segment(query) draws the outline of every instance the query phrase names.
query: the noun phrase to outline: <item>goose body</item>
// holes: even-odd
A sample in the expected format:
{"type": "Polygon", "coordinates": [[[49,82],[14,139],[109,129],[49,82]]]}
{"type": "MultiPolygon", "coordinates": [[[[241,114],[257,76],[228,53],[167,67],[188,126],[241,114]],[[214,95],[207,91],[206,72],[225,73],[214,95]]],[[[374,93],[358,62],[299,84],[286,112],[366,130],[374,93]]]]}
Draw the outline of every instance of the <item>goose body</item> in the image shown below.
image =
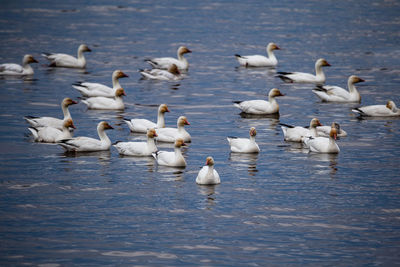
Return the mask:
{"type": "Polygon", "coordinates": [[[149,120],[145,119],[138,119],[124,120],[132,132],[146,133],[148,129],[153,128],[158,128],[156,129],[164,128],[165,126],[165,120],[164,116],[165,112],[169,112],[169,110],[166,104],[161,104],[158,109],[158,112],[157,123],[155,123],[149,120]]]}
{"type": "Polygon", "coordinates": [[[147,60],[146,60],[153,68],[158,69],[169,69],[173,63],[174,64],[178,67],[179,70],[184,70],[184,71],[188,70],[189,66],[188,62],[184,56],[183,55],[187,53],[191,53],[191,52],[187,47],[183,46],[182,46],[178,48],[177,53],[177,58],[167,57],[154,58],[147,60]]]}
{"type": "Polygon", "coordinates": [[[266,114],[274,114],[279,112],[279,106],[276,100],[275,101],[275,97],[280,96],[285,96],[277,89],[275,88],[270,90],[268,98],[268,101],[263,100],[259,100],[239,101],[235,102],[234,106],[238,107],[242,112],[250,114],[261,114],[259,115],[266,114]]]}
{"type": "Polygon", "coordinates": [[[100,139],[97,139],[89,137],[78,137],[67,139],[65,139],[58,141],[58,144],[63,147],[66,151],[85,152],[103,151],[110,150],[111,142],[107,135],[106,136],[105,130],[110,129],[114,129],[107,122],[103,121],[98,124],[97,129],[98,135],[100,139]]]}
{"type": "Polygon", "coordinates": [[[37,63],[39,62],[30,55],[25,55],[23,58],[22,65],[21,65],[14,63],[8,63],[0,64],[0,76],[22,76],[31,75],[35,74],[33,69],[30,65],[30,63],[37,63]]]}
{"type": "Polygon", "coordinates": [[[398,109],[393,101],[388,101],[386,105],[371,105],[353,109],[352,111],[362,116],[381,117],[400,116],[400,109],[398,109]]]}
{"type": "Polygon", "coordinates": [[[149,129],[147,132],[147,142],[116,142],[113,146],[118,150],[119,154],[123,155],[132,156],[152,156],[152,153],[156,152],[157,150],[154,139],[157,135],[154,129],[149,129]]]}
{"type": "Polygon", "coordinates": [[[318,119],[314,118],[310,121],[310,125],[309,129],[305,127],[297,126],[293,126],[285,124],[281,124],[281,128],[284,136],[284,140],[286,141],[295,142],[302,142],[303,138],[309,136],[315,137],[318,136],[317,127],[322,125],[318,119]]]}
{"type": "Polygon", "coordinates": [[[212,157],[207,157],[206,161],[206,165],[202,167],[202,168],[199,172],[196,178],[196,183],[202,185],[211,185],[220,184],[221,182],[220,177],[218,173],[214,168],[214,161],[212,157]]]}
{"type": "Polygon", "coordinates": [[[77,56],[77,58],[73,56],[67,54],[59,53],[44,53],[42,54],[46,59],[50,61],[50,65],[48,66],[54,67],[58,67],[79,68],[85,68],[86,66],[86,60],[83,53],[86,52],[91,52],[91,50],[87,45],[83,44],[81,44],[78,49],[77,56]]]}
{"type": "Polygon", "coordinates": [[[69,111],[68,106],[75,104],[77,104],[78,103],[70,98],[64,98],[62,102],[61,103],[61,107],[63,112],[64,118],[60,119],[52,117],[40,117],[26,116],[24,117],[27,122],[34,128],[43,127],[49,126],[61,130],[63,129],[63,126],[64,120],[68,119],[72,119],[69,111]]]}
{"type": "Polygon", "coordinates": [[[111,98],[115,97],[115,93],[117,89],[122,88],[119,82],[119,78],[130,77],[124,73],[120,70],[115,70],[112,75],[112,83],[113,87],[112,88],[103,84],[98,83],[86,82],[77,82],[73,84],[73,88],[74,88],[80,92],[84,97],[107,97],[111,98]]]}
{"type": "Polygon", "coordinates": [[[168,70],[161,69],[141,70],[140,69],[140,74],[145,78],[153,80],[162,80],[173,81],[180,80],[182,77],[178,68],[177,65],[173,64],[168,68],[168,70]]]}
{"type": "Polygon", "coordinates": [[[304,139],[304,144],[309,148],[311,152],[322,153],[339,153],[340,151],[339,147],[338,146],[335,141],[336,139],[337,134],[337,130],[334,124],[332,124],[330,133],[329,137],[309,137],[304,139]]]}
{"type": "Polygon", "coordinates": [[[329,102],[361,102],[361,97],[354,84],[360,82],[364,82],[364,80],[354,75],[353,75],[348,78],[348,92],[346,89],[336,86],[319,86],[312,90],[322,101],[329,102]]]}
{"type": "Polygon", "coordinates": [[[278,72],[278,77],[282,79],[284,81],[290,83],[306,83],[321,84],[325,83],[326,78],[324,73],[322,69],[322,67],[327,66],[332,66],[324,59],[321,58],[316,61],[315,65],[315,69],[316,75],[308,73],[298,72],[278,72]]]}
{"type": "Polygon", "coordinates": [[[183,140],[184,139],[179,138],[175,141],[174,152],[166,151],[158,151],[154,153],[152,153],[153,156],[156,160],[158,165],[174,167],[184,167],[186,166],[186,162],[182,154],[181,150],[181,146],[184,146],[185,144],[183,140]]]}
{"type": "Polygon", "coordinates": [[[163,142],[167,142],[172,143],[176,141],[174,140],[181,138],[185,142],[191,142],[191,137],[189,133],[185,130],[184,125],[190,125],[190,124],[185,116],[180,116],[177,121],[177,128],[162,128],[156,129],[157,135],[158,135],[157,140],[158,141],[163,142]]]}
{"type": "Polygon", "coordinates": [[[235,56],[241,66],[252,67],[275,67],[278,63],[278,62],[273,52],[273,50],[278,50],[280,49],[277,45],[273,43],[269,43],[266,49],[268,57],[261,55],[255,55],[241,56],[237,54],[235,56]]]}
{"type": "Polygon", "coordinates": [[[124,95],[126,95],[123,89],[124,88],[120,88],[115,91],[115,96],[114,98],[102,97],[91,97],[81,101],[87,105],[88,109],[110,110],[123,110],[125,107],[122,97],[124,95]]]}
{"type": "Polygon", "coordinates": [[[255,142],[256,130],[253,126],[249,131],[250,139],[246,138],[228,137],[227,138],[230,148],[232,152],[241,153],[257,153],[261,150],[260,149],[257,143],[255,142]]]}
{"type": "Polygon", "coordinates": [[[65,119],[63,125],[63,129],[61,130],[58,129],[50,126],[37,128],[31,127],[28,128],[31,132],[34,138],[35,142],[54,143],[55,143],[63,139],[72,138],[71,132],[70,132],[69,128],[73,128],[75,129],[72,119],[65,119]]]}
{"type": "MultiPolygon", "coordinates": [[[[328,137],[330,134],[331,127],[329,126],[319,126],[316,128],[317,132],[317,136],[328,137]]],[[[347,132],[341,128],[341,127],[338,123],[334,123],[337,130],[337,136],[339,137],[343,137],[347,136],[347,132]]]]}

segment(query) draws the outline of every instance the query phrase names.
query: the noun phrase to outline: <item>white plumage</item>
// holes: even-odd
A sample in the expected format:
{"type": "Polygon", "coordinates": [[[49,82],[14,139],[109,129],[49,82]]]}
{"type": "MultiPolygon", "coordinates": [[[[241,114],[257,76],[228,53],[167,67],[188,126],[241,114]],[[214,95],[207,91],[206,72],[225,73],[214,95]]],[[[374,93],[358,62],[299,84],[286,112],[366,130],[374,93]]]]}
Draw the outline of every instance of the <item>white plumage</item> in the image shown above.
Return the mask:
{"type": "Polygon", "coordinates": [[[279,106],[275,98],[276,97],[281,96],[285,96],[277,89],[275,88],[270,90],[268,97],[268,101],[262,100],[237,101],[234,102],[234,106],[235,106],[242,110],[242,112],[250,114],[260,114],[258,115],[274,114],[279,112],[279,106]]]}
{"type": "Polygon", "coordinates": [[[38,62],[33,56],[29,55],[25,55],[23,58],[22,62],[22,66],[18,64],[12,63],[6,63],[0,64],[0,75],[9,76],[20,76],[31,75],[35,74],[33,69],[30,65],[30,63],[38,63],[38,62]]]}
{"type": "Polygon", "coordinates": [[[171,65],[174,64],[178,67],[179,70],[182,70],[187,71],[189,67],[188,61],[186,59],[183,55],[187,53],[191,53],[191,52],[187,47],[183,46],[182,46],[178,48],[177,53],[177,58],[167,57],[154,58],[146,60],[153,68],[160,69],[166,69],[170,68],[171,65]]]}
{"type": "Polygon", "coordinates": [[[181,147],[185,145],[185,144],[182,138],[179,138],[175,141],[174,152],[166,151],[158,151],[154,153],[152,153],[153,156],[156,160],[159,165],[174,167],[184,167],[186,166],[186,162],[183,156],[181,151],[181,147]]]}
{"type": "Polygon", "coordinates": [[[126,119],[124,120],[132,132],[146,133],[148,129],[153,128],[157,128],[157,129],[166,127],[165,126],[165,120],[164,116],[165,112],[169,112],[169,110],[166,104],[161,104],[158,109],[157,123],[155,123],[149,120],[145,119],[134,119],[128,120],[126,119]]]}
{"type": "Polygon", "coordinates": [[[332,66],[324,59],[321,58],[316,61],[315,65],[315,69],[316,75],[310,74],[311,73],[295,72],[278,72],[278,77],[279,77],[284,81],[290,83],[307,83],[322,84],[325,82],[326,78],[324,73],[322,69],[322,67],[327,66],[332,66]]]}
{"type": "MultiPolygon", "coordinates": [[[[281,128],[284,135],[284,139],[285,141],[298,142],[302,142],[303,138],[303,137],[307,137],[310,136],[314,137],[318,136],[317,128],[315,127],[319,126],[323,126],[317,118],[313,118],[310,122],[309,128],[298,126],[293,126],[281,123],[281,128]]],[[[330,126],[329,129],[330,131],[330,126]]]]}
{"type": "Polygon", "coordinates": [[[267,53],[268,57],[266,57],[262,55],[253,55],[243,56],[236,54],[235,56],[238,61],[240,65],[248,67],[275,67],[278,63],[278,62],[273,52],[273,50],[278,50],[280,49],[277,45],[273,43],[269,43],[266,48],[267,53]]]}
{"type": "Polygon", "coordinates": [[[206,166],[203,166],[201,170],[199,172],[196,178],[196,183],[202,185],[213,185],[221,183],[220,177],[218,173],[214,168],[214,161],[212,157],[207,157],[206,162],[206,166]]]}
{"type": "Polygon", "coordinates": [[[258,145],[255,141],[256,134],[256,129],[253,127],[251,127],[249,132],[250,138],[227,137],[228,143],[229,141],[230,148],[232,152],[241,153],[257,153],[261,150],[260,149],[258,145]]]}
{"type": "Polygon", "coordinates": [[[64,121],[62,130],[52,127],[49,126],[36,128],[32,127],[27,128],[31,131],[31,132],[36,142],[53,143],[57,142],[64,139],[71,138],[72,138],[71,132],[70,132],[69,128],[73,128],[75,129],[72,119],[66,119],[64,121]]]}
{"type": "Polygon", "coordinates": [[[120,88],[115,91],[115,96],[114,98],[102,97],[91,97],[81,101],[87,105],[88,109],[112,110],[123,110],[125,107],[122,97],[122,96],[126,96],[126,95],[123,88],[120,88]]]}
{"type": "Polygon", "coordinates": [[[336,125],[332,124],[330,133],[329,137],[308,137],[304,138],[304,144],[309,148],[311,152],[322,153],[339,153],[340,151],[339,147],[338,146],[335,141],[337,136],[337,132],[336,125]]]}
{"type": "Polygon", "coordinates": [[[119,154],[123,155],[132,156],[152,156],[152,153],[156,152],[157,150],[154,139],[157,135],[155,130],[150,128],[147,132],[147,142],[116,142],[113,146],[118,150],[119,154]]]}
{"type": "Polygon", "coordinates": [[[361,102],[361,97],[354,84],[360,82],[364,82],[364,80],[354,75],[353,75],[348,78],[348,92],[346,89],[336,86],[319,86],[312,90],[322,101],[331,102],[361,102]]]}
{"type": "Polygon", "coordinates": [[[185,130],[184,125],[190,125],[190,124],[185,116],[180,116],[177,121],[177,128],[168,128],[170,127],[156,129],[157,135],[158,135],[157,140],[157,141],[173,143],[176,139],[181,138],[186,142],[191,142],[191,137],[189,133],[185,130]]]}
{"type": "Polygon", "coordinates": [[[145,78],[153,80],[161,80],[174,81],[182,79],[182,77],[177,65],[173,64],[168,68],[168,70],[161,69],[141,70],[140,69],[140,74],[145,78]]]}
{"type": "Polygon", "coordinates": [[[51,62],[49,66],[54,67],[58,67],[79,68],[85,68],[86,66],[86,60],[83,53],[86,52],[91,52],[91,50],[87,45],[83,44],[81,44],[78,49],[77,56],[77,58],[73,56],[67,54],[59,53],[43,53],[42,55],[51,62]]]}
{"type": "Polygon", "coordinates": [[[388,101],[386,105],[376,105],[366,106],[358,108],[353,109],[352,111],[362,116],[382,117],[399,116],[400,116],[400,109],[398,109],[393,101],[388,101]]]}

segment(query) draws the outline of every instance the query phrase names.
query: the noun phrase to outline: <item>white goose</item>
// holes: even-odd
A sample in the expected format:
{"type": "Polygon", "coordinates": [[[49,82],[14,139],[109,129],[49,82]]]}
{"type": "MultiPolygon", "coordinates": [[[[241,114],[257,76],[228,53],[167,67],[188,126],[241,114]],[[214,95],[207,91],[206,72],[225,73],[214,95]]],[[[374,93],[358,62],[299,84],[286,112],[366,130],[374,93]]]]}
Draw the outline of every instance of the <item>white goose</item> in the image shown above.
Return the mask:
{"type": "Polygon", "coordinates": [[[157,137],[156,131],[153,129],[149,129],[147,132],[147,142],[121,142],[119,141],[112,145],[118,150],[118,151],[120,155],[135,156],[152,156],[152,153],[156,152],[157,148],[155,144],[154,137],[157,137]]]}
{"type": "Polygon", "coordinates": [[[112,75],[112,83],[113,87],[112,88],[105,85],[99,83],[83,82],[78,82],[74,83],[72,87],[78,90],[83,96],[88,97],[97,97],[99,96],[113,98],[115,95],[115,91],[120,88],[121,88],[121,86],[119,82],[119,78],[130,77],[120,70],[115,70],[112,75]]]}
{"type": "Polygon", "coordinates": [[[338,146],[335,141],[337,137],[337,130],[334,124],[334,122],[331,126],[331,129],[329,137],[309,137],[304,139],[304,144],[311,150],[309,151],[320,153],[339,153],[340,150],[338,146]]]}
{"type": "Polygon", "coordinates": [[[67,139],[61,140],[57,143],[68,151],[83,152],[88,152],[99,151],[110,150],[111,142],[107,135],[106,136],[105,130],[114,128],[107,123],[108,122],[103,121],[98,124],[97,129],[98,135],[101,140],[89,137],[78,137],[67,139]]]}
{"type": "MultiPolygon", "coordinates": [[[[316,130],[317,130],[317,136],[328,137],[330,134],[331,127],[329,126],[318,126],[316,130]]],[[[335,127],[337,130],[337,136],[340,137],[345,137],[347,136],[347,132],[340,127],[339,123],[334,122],[335,127]]]]}
{"type": "Polygon", "coordinates": [[[182,46],[178,48],[177,53],[177,59],[175,58],[169,57],[153,58],[145,61],[148,62],[153,68],[160,69],[168,69],[173,63],[177,66],[179,70],[188,70],[189,66],[188,62],[184,56],[183,55],[187,53],[191,53],[191,52],[187,47],[183,46],[182,46]]]}
{"type": "Polygon", "coordinates": [[[22,66],[18,64],[12,63],[6,63],[0,64],[0,76],[2,75],[17,76],[31,75],[35,74],[33,69],[30,65],[30,63],[38,63],[38,61],[31,55],[25,55],[22,62],[22,66]]]}
{"type": "Polygon", "coordinates": [[[166,127],[165,126],[165,120],[164,116],[165,112],[169,112],[169,110],[166,104],[161,104],[158,109],[158,112],[157,123],[155,123],[149,120],[145,119],[134,119],[128,120],[126,119],[124,120],[132,132],[146,133],[148,129],[153,128],[157,128],[157,129],[166,127]]]}
{"type": "Polygon", "coordinates": [[[123,110],[125,107],[122,97],[122,96],[126,96],[125,92],[123,88],[120,88],[115,91],[115,96],[114,98],[102,97],[91,97],[81,101],[87,105],[88,109],[112,110],[123,110]]]}
{"type": "Polygon", "coordinates": [[[385,117],[396,116],[400,116],[400,109],[397,108],[395,103],[394,102],[389,100],[386,105],[371,105],[353,109],[352,111],[362,116],[368,116],[385,117]]]}
{"type": "Polygon", "coordinates": [[[37,128],[31,127],[28,128],[31,132],[34,138],[34,141],[37,142],[51,143],[55,143],[61,140],[69,138],[73,138],[69,129],[70,128],[76,129],[71,118],[64,120],[62,131],[56,128],[48,126],[46,127],[41,127],[37,128]]]}
{"type": "Polygon", "coordinates": [[[234,102],[234,106],[235,106],[242,110],[242,112],[250,114],[258,114],[262,115],[278,113],[279,111],[279,106],[275,98],[276,97],[281,96],[285,96],[277,89],[275,88],[270,90],[268,97],[268,101],[262,100],[237,101],[234,102]]]}
{"type": "Polygon", "coordinates": [[[230,148],[232,152],[243,153],[256,153],[260,152],[260,149],[258,145],[255,141],[256,134],[256,129],[252,126],[249,133],[250,137],[249,139],[245,138],[231,137],[227,137],[228,143],[229,141],[230,148]]]}
{"type": "Polygon", "coordinates": [[[69,111],[68,106],[79,103],[69,98],[64,98],[62,102],[61,103],[61,107],[63,112],[64,118],[60,119],[52,117],[42,117],[26,116],[24,117],[25,119],[31,126],[35,128],[48,126],[62,130],[63,126],[64,120],[68,119],[72,119],[69,111]]]}
{"type": "Polygon", "coordinates": [[[181,151],[181,147],[185,145],[185,144],[182,138],[179,138],[175,141],[174,152],[164,151],[158,151],[154,153],[152,153],[153,156],[156,160],[159,165],[174,167],[184,167],[186,166],[186,162],[183,156],[181,151]]]}
{"type": "Polygon", "coordinates": [[[313,118],[310,122],[310,124],[309,129],[305,127],[297,126],[293,126],[285,124],[280,123],[282,131],[284,135],[284,139],[285,141],[296,142],[302,142],[303,138],[309,136],[314,137],[318,136],[317,127],[318,126],[322,126],[318,118],[313,118]]]}
{"type": "Polygon", "coordinates": [[[349,91],[343,88],[336,86],[318,86],[312,90],[322,101],[329,102],[361,102],[361,97],[354,84],[360,82],[364,82],[364,80],[352,74],[348,79],[348,87],[349,91]]]}
{"type": "Polygon", "coordinates": [[[293,72],[278,72],[278,77],[279,77],[284,81],[290,83],[307,83],[322,84],[326,81],[325,75],[322,69],[322,67],[327,66],[332,66],[324,59],[321,58],[316,61],[315,66],[316,75],[310,74],[311,73],[293,72]]]}
{"type": "Polygon", "coordinates": [[[153,80],[165,80],[174,81],[182,79],[181,73],[180,72],[176,64],[172,64],[168,69],[168,70],[161,69],[141,70],[139,71],[141,75],[145,78],[153,80]]]}
{"type": "Polygon", "coordinates": [[[267,53],[268,57],[266,57],[262,55],[257,55],[241,56],[237,54],[235,56],[238,61],[240,65],[248,67],[275,67],[278,63],[278,62],[273,52],[273,50],[277,50],[281,49],[276,45],[277,44],[270,42],[266,48],[267,53]]]}
{"type": "Polygon", "coordinates": [[[218,173],[214,168],[214,161],[213,159],[210,155],[206,160],[206,166],[203,166],[201,170],[199,172],[196,178],[196,183],[202,185],[212,185],[219,184],[221,183],[219,174],[218,173]]]}
{"type": "Polygon", "coordinates": [[[189,133],[185,130],[184,125],[190,125],[190,124],[185,116],[180,116],[177,121],[177,128],[162,128],[156,129],[157,135],[158,135],[157,140],[157,141],[173,143],[176,139],[181,138],[186,142],[191,142],[191,137],[189,133]]]}
{"type": "Polygon", "coordinates": [[[91,50],[87,45],[83,44],[81,44],[78,49],[77,56],[77,58],[74,57],[70,55],[61,53],[43,53],[42,56],[43,56],[50,61],[50,65],[48,66],[54,67],[58,67],[79,68],[85,68],[86,66],[86,60],[83,53],[86,52],[91,52],[91,50]]]}

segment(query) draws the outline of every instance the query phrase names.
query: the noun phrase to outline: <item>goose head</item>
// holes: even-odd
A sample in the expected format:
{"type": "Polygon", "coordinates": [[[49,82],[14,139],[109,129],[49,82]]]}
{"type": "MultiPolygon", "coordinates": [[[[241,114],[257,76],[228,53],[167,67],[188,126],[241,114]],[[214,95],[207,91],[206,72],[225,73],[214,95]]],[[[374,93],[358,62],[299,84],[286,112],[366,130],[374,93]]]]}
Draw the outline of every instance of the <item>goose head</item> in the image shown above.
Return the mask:
{"type": "Polygon", "coordinates": [[[269,97],[273,97],[284,96],[286,96],[280,92],[279,89],[275,88],[271,89],[269,93],[269,97]]]}
{"type": "Polygon", "coordinates": [[[114,129],[113,127],[106,122],[105,121],[101,121],[98,125],[97,129],[99,130],[103,130],[114,129]]]}
{"type": "Polygon", "coordinates": [[[334,125],[334,126],[336,129],[339,134],[340,132],[340,130],[341,128],[339,123],[334,122],[332,125],[334,125]]]}
{"type": "Polygon", "coordinates": [[[210,156],[206,158],[206,165],[209,166],[213,166],[214,164],[214,159],[210,156]]]}
{"type": "Polygon", "coordinates": [[[175,148],[179,148],[186,145],[184,142],[185,141],[181,138],[177,138],[179,139],[176,139],[174,144],[175,148]]]}
{"type": "Polygon", "coordinates": [[[126,77],[130,77],[129,76],[125,74],[125,73],[120,70],[115,70],[113,73],[112,77],[113,79],[117,79],[126,77]]]}
{"type": "Polygon", "coordinates": [[[23,61],[23,65],[25,65],[31,63],[38,63],[38,61],[31,55],[28,54],[24,56],[23,61]]]}
{"type": "Polygon", "coordinates": [[[337,136],[337,129],[335,123],[332,123],[331,127],[330,136],[331,137],[336,140],[337,136]]]}
{"type": "Polygon", "coordinates": [[[85,52],[91,52],[91,49],[85,44],[81,44],[78,49],[78,51],[85,52]]]}
{"type": "Polygon", "coordinates": [[[177,121],[177,124],[178,128],[185,125],[190,125],[190,124],[185,116],[180,116],[177,121]]]}
{"type": "Polygon", "coordinates": [[[179,46],[178,53],[180,55],[182,55],[187,53],[191,53],[192,51],[187,48],[188,47],[182,46],[180,48],[179,46]]]}
{"type": "Polygon", "coordinates": [[[66,129],[71,128],[76,129],[76,128],[74,124],[72,119],[66,119],[63,123],[63,127],[68,128],[66,129]]]}
{"type": "Polygon", "coordinates": [[[331,66],[325,59],[321,58],[317,60],[315,66],[317,68],[327,66],[331,66]]]}
{"type": "Polygon", "coordinates": [[[249,133],[251,137],[255,137],[257,133],[255,127],[251,127],[249,133]]]}
{"type": "Polygon", "coordinates": [[[147,130],[147,137],[149,138],[153,138],[158,136],[154,128],[150,128],[152,129],[147,130]]]}
{"type": "Polygon", "coordinates": [[[280,50],[280,46],[279,48],[275,43],[272,42],[268,44],[267,49],[268,51],[279,50],[280,50]]]}
{"type": "Polygon", "coordinates": [[[161,104],[159,107],[159,113],[161,113],[170,112],[166,104],[161,104]]]}
{"type": "Polygon", "coordinates": [[[397,107],[396,106],[394,102],[390,100],[389,100],[386,105],[387,108],[393,111],[395,111],[397,107]]]}
{"type": "Polygon", "coordinates": [[[115,95],[117,97],[126,96],[125,92],[123,88],[120,88],[116,90],[115,95]]]}
{"type": "Polygon", "coordinates": [[[319,120],[318,118],[313,118],[310,122],[310,128],[314,128],[318,126],[322,126],[322,125],[319,120]]]}
{"type": "Polygon", "coordinates": [[[176,64],[172,64],[168,69],[168,73],[169,72],[175,75],[180,75],[180,72],[176,64]]]}
{"type": "Polygon", "coordinates": [[[62,106],[67,107],[71,105],[77,104],[79,103],[75,101],[68,97],[66,98],[64,98],[61,104],[62,106]]]}
{"type": "Polygon", "coordinates": [[[355,75],[351,75],[349,78],[349,83],[356,84],[354,83],[364,82],[366,81],[360,78],[355,75]]]}

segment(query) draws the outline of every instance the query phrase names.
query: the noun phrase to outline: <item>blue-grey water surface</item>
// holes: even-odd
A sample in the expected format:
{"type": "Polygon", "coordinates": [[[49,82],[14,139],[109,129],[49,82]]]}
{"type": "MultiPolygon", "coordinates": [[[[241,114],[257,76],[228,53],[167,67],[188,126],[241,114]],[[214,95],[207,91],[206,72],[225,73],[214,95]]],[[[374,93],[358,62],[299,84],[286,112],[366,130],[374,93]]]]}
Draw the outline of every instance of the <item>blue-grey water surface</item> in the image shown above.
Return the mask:
{"type": "MultiPolygon", "coordinates": [[[[313,72],[316,59],[324,56],[332,66],[325,69],[328,84],[346,87],[348,76],[355,74],[367,81],[357,86],[363,98],[361,105],[384,104],[390,99],[400,105],[399,85],[400,63],[400,2],[395,0],[335,1],[177,1],[16,1],[0,2],[0,62],[20,62],[24,54],[30,53],[41,62],[33,65],[35,72],[33,79],[0,78],[0,140],[1,144],[0,209],[0,265],[69,266],[74,265],[105,266],[115,265],[186,266],[190,265],[225,266],[313,265],[318,266],[386,266],[400,264],[400,119],[392,118],[359,120],[350,110],[358,104],[323,103],[311,92],[312,84],[285,84],[274,75],[276,71],[298,71],[313,72]],[[27,115],[63,117],[59,104],[64,97],[78,98],[80,94],[70,86],[75,81],[99,82],[111,85],[111,72],[119,68],[131,77],[119,80],[127,93],[125,111],[91,111],[82,103],[69,107],[76,126],[75,136],[97,136],[96,125],[101,120],[107,120],[115,129],[107,132],[112,141],[145,140],[143,135],[130,133],[122,118],[145,118],[156,120],[157,105],[166,102],[172,112],[166,114],[166,125],[175,126],[179,115],[186,115],[191,125],[187,127],[193,142],[183,151],[188,165],[184,170],[158,166],[152,158],[121,157],[113,147],[109,152],[65,154],[61,146],[33,143],[23,116],[27,115]],[[339,122],[349,136],[338,141],[341,151],[338,155],[317,155],[303,150],[299,144],[284,143],[279,122],[306,126],[314,116],[327,126],[333,121],[339,122]],[[155,56],[176,56],[176,49],[184,44],[194,52],[186,55],[191,69],[180,82],[154,82],[141,79],[137,69],[150,67],[143,60],[155,56]],[[287,96],[279,98],[280,117],[244,118],[231,101],[266,98],[269,90],[278,87],[287,96]],[[80,43],[87,43],[93,52],[85,54],[88,63],[86,70],[49,68],[40,52],[59,52],[75,54],[80,43]],[[273,41],[283,49],[275,52],[279,63],[276,69],[239,68],[233,54],[265,54],[265,45],[273,41]],[[247,136],[251,125],[257,128],[257,141],[262,151],[257,155],[230,154],[226,136],[247,136]],[[198,186],[195,182],[197,173],[209,154],[214,157],[222,183],[216,186],[198,186]]],[[[160,149],[172,149],[172,145],[160,145],[160,149]]]]}

